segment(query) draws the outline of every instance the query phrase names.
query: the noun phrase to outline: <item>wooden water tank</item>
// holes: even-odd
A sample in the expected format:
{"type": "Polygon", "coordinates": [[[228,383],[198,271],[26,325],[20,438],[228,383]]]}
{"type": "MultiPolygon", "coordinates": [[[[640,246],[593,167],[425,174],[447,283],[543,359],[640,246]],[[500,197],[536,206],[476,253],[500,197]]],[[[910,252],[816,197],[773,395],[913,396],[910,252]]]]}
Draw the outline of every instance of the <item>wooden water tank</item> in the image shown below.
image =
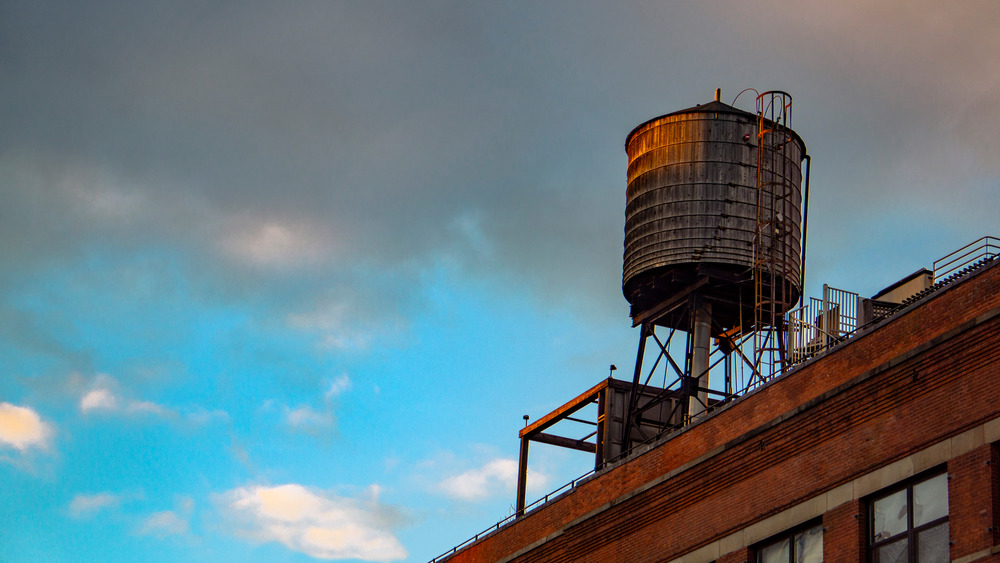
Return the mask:
{"type": "Polygon", "coordinates": [[[787,300],[794,303],[801,293],[801,164],[807,149],[799,136],[790,129],[782,129],[779,135],[764,135],[765,153],[758,155],[758,116],[717,101],[712,102],[652,119],[636,127],[627,137],[626,150],[628,157],[623,277],[623,293],[631,304],[633,318],[701,280],[701,293],[712,302],[715,321],[731,327],[752,314],[754,293],[753,281],[755,232],[758,224],[758,212],[781,219],[781,237],[765,238],[765,243],[783,245],[777,252],[788,257],[771,277],[792,293],[787,300]],[[782,191],[781,209],[758,209],[758,157],[762,159],[765,189],[782,191]]]}

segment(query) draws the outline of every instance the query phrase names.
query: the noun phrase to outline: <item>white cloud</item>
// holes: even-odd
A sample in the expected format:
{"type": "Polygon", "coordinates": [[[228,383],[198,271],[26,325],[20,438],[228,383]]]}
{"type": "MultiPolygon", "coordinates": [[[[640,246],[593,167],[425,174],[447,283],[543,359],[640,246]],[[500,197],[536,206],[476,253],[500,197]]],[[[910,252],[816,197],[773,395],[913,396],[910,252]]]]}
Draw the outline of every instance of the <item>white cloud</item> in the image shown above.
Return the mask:
{"type": "Polygon", "coordinates": [[[296,408],[281,404],[273,399],[267,399],[258,410],[263,413],[280,413],[287,425],[295,430],[310,433],[316,433],[333,428],[336,422],[336,418],[330,410],[317,410],[308,405],[301,405],[296,408]]]}
{"type": "Polygon", "coordinates": [[[189,525],[187,520],[183,518],[173,511],[162,511],[153,513],[143,523],[138,533],[141,535],[153,535],[162,539],[168,536],[186,534],[189,530],[189,525]]]}
{"type": "Polygon", "coordinates": [[[175,411],[169,408],[150,401],[130,400],[122,398],[117,391],[118,385],[116,379],[104,374],[99,374],[95,379],[90,388],[82,397],[79,404],[80,411],[85,414],[101,411],[109,413],[142,414],[149,414],[164,417],[175,415],[175,411]]]}
{"type": "Polygon", "coordinates": [[[372,337],[371,333],[360,327],[358,322],[356,313],[345,299],[328,299],[307,312],[290,314],[287,318],[288,324],[295,329],[319,334],[318,348],[328,350],[362,349],[367,347],[372,337]]]}
{"type": "Polygon", "coordinates": [[[349,376],[345,373],[340,375],[331,382],[327,389],[325,397],[328,401],[345,391],[350,389],[351,383],[349,376]]]}
{"type": "Polygon", "coordinates": [[[110,389],[95,389],[86,393],[82,398],[80,402],[80,410],[85,413],[95,410],[107,410],[112,411],[118,409],[118,399],[110,389]]]}
{"type": "MultiPolygon", "coordinates": [[[[518,469],[516,460],[504,458],[497,458],[488,462],[479,468],[466,471],[460,474],[448,477],[438,483],[438,490],[452,498],[465,501],[476,501],[483,500],[498,493],[513,491],[516,485],[518,469]]],[[[546,487],[548,480],[547,476],[529,468],[527,478],[527,487],[531,490],[537,490],[546,487]]]]}
{"type": "Polygon", "coordinates": [[[106,492],[92,494],[77,494],[69,504],[69,512],[76,517],[94,513],[108,507],[117,506],[121,501],[121,497],[115,494],[106,492]]]}
{"type": "Polygon", "coordinates": [[[236,534],[260,542],[278,542],[293,550],[321,559],[359,559],[369,561],[393,561],[406,558],[408,553],[390,529],[399,519],[395,510],[378,503],[378,487],[371,487],[368,498],[356,499],[341,497],[331,492],[309,489],[299,484],[288,484],[272,487],[256,486],[233,489],[219,497],[225,512],[236,521],[236,534]]]}
{"type": "Polygon", "coordinates": [[[22,452],[32,447],[47,448],[49,439],[53,432],[52,425],[41,420],[37,412],[28,407],[23,407],[0,401],[0,445],[12,447],[22,452]]]}
{"type": "Polygon", "coordinates": [[[149,401],[131,401],[126,408],[127,412],[132,413],[143,413],[154,414],[160,416],[166,416],[173,413],[170,409],[149,401]]]}
{"type": "Polygon", "coordinates": [[[287,411],[287,420],[290,425],[297,428],[309,428],[328,427],[333,425],[334,419],[331,414],[317,411],[306,405],[303,405],[296,409],[287,411]]]}

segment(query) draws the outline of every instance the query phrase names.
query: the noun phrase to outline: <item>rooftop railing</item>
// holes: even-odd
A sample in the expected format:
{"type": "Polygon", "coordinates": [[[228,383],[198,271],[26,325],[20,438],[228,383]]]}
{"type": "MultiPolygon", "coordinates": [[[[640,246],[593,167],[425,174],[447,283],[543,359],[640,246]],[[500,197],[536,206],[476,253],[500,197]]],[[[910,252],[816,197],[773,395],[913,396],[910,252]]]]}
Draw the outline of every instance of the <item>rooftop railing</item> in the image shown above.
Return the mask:
{"type": "Polygon", "coordinates": [[[1000,253],[1000,238],[985,236],[935,261],[933,265],[933,281],[932,285],[906,298],[899,304],[877,302],[863,298],[855,293],[824,286],[822,299],[811,298],[809,303],[786,314],[786,342],[789,365],[795,365],[827,350],[842,341],[854,336],[863,329],[894,314],[903,308],[929,295],[993,261],[1000,253]]]}
{"type": "Polygon", "coordinates": [[[985,236],[957,250],[934,262],[933,266],[934,278],[935,283],[945,279],[971,264],[981,261],[994,259],[1000,252],[1000,239],[989,236],[985,236]]]}

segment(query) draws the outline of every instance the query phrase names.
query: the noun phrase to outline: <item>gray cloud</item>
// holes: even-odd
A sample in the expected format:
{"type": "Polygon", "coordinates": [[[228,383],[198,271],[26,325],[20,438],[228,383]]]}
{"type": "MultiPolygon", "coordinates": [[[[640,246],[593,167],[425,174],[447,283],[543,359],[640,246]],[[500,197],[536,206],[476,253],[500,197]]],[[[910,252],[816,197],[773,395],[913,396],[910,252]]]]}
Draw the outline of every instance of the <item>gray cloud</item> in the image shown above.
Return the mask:
{"type": "Polygon", "coordinates": [[[624,8],[593,4],[512,4],[499,7],[447,2],[362,4],[309,2],[278,6],[266,3],[139,5],[114,2],[80,5],[53,2],[5,5],[0,29],[5,57],[0,63],[1,179],[6,206],[0,228],[7,283],[43,264],[66,263],[95,245],[124,255],[167,246],[203,277],[204,291],[242,300],[263,291],[282,317],[330,300],[331,288],[343,287],[344,295],[368,295],[373,284],[383,293],[365,306],[399,314],[412,304],[407,289],[434,260],[447,259],[469,274],[529,288],[541,299],[613,319],[626,315],[619,285],[624,196],[624,137],[633,126],[652,116],[706,101],[716,85],[729,97],[745,86],[785,88],[796,95],[796,123],[816,158],[813,254],[821,264],[845,248],[864,245],[888,207],[904,200],[916,218],[946,203],[947,215],[934,226],[964,233],[991,224],[981,201],[995,190],[1000,94],[997,38],[982,27],[998,9],[990,2],[910,8],[867,6],[751,7],[734,2],[707,8],[643,3],[624,8]],[[966,190],[940,190],[944,183],[966,186],[966,190]]]}

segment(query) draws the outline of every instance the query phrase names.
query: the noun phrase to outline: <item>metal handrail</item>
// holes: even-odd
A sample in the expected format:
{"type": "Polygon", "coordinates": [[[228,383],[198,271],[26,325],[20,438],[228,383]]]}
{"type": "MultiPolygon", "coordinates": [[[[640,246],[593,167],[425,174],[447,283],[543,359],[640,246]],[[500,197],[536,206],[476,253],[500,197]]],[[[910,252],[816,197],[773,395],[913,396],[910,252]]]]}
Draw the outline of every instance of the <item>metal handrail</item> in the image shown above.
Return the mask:
{"type": "MultiPolygon", "coordinates": [[[[445,560],[467,546],[513,522],[520,517],[515,513],[510,515],[451,549],[429,561],[429,563],[438,563],[445,560]]],[[[589,478],[598,472],[596,468],[590,470],[538,499],[526,506],[521,517],[549,502],[554,497],[565,491],[573,490],[583,481],[589,478]]],[[[673,427],[664,430],[647,440],[634,444],[606,462],[602,468],[631,456],[637,449],[648,446],[660,440],[664,435],[676,431],[673,427]]]]}
{"type": "Polygon", "coordinates": [[[859,294],[838,289],[823,284],[823,299],[810,298],[808,303],[799,308],[786,312],[785,317],[787,356],[791,364],[797,364],[831,347],[854,333],[858,327],[858,306],[859,294]]]}
{"type": "MultiPolygon", "coordinates": [[[[467,546],[513,522],[519,518],[518,514],[514,513],[444,553],[429,561],[429,563],[438,563],[445,560],[467,546]]],[[[590,470],[538,499],[526,506],[521,517],[549,502],[554,497],[565,491],[573,490],[582,482],[588,479],[600,470],[595,468],[590,470]]],[[[644,441],[635,443],[606,462],[601,469],[633,455],[636,450],[646,447],[662,439],[665,435],[676,431],[676,428],[666,428],[652,437],[644,441]]],[[[706,412],[714,409],[709,408],[706,412]]]]}
{"type": "Polygon", "coordinates": [[[935,283],[943,279],[964,267],[974,262],[985,258],[989,259],[1000,255],[1000,238],[985,236],[972,242],[934,262],[933,266],[934,278],[935,283]]]}
{"type": "MultiPolygon", "coordinates": [[[[432,559],[429,563],[437,563],[450,557],[465,547],[476,542],[481,538],[493,533],[518,518],[518,514],[514,513],[501,520],[494,525],[486,529],[461,543],[450,550],[432,559]]],[[[524,514],[544,504],[548,503],[550,499],[565,490],[572,490],[583,480],[595,474],[597,470],[593,469],[552,491],[548,493],[543,497],[536,500],[524,508],[524,514]]],[[[630,451],[639,445],[646,444],[644,443],[632,447],[630,451]]],[[[621,453],[616,459],[623,457],[621,453]]]]}

